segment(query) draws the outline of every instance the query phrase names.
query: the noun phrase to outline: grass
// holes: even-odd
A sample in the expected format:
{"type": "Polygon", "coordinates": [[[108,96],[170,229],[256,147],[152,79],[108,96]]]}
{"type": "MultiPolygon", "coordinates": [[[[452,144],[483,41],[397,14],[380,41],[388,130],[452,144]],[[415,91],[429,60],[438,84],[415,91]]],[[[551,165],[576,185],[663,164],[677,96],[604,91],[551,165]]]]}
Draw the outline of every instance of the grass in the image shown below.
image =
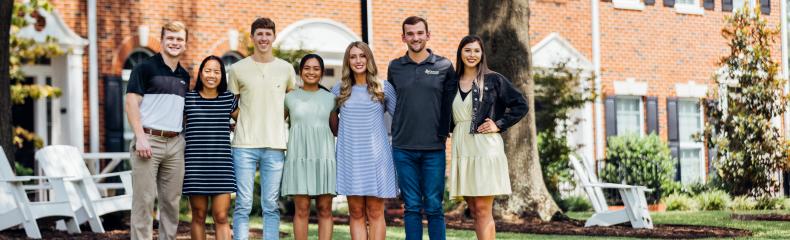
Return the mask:
{"type": "MultiPolygon", "coordinates": [[[[674,212],[654,213],[651,214],[655,224],[675,224],[716,226],[727,227],[752,230],[753,234],[752,238],[741,238],[744,239],[786,239],[790,234],[790,222],[770,221],[747,221],[731,220],[730,215],[734,212],[730,211],[710,211],[686,212],[672,211],[674,212]]],[[[768,211],[757,210],[753,211],[739,211],[738,214],[765,214],[769,213],[790,214],[790,211],[768,211]]],[[[582,219],[589,217],[592,213],[580,213],[568,213],[571,218],[582,219]]]]}
{"type": "MultiPolygon", "coordinates": [[[[675,212],[653,213],[652,216],[655,224],[676,224],[717,226],[746,229],[753,231],[753,237],[744,239],[786,239],[790,234],[790,222],[754,221],[740,221],[730,219],[731,211],[702,211],[698,212],[675,212]]],[[[497,233],[497,239],[579,239],[579,236],[554,235],[521,234],[517,233],[497,233]]],[[[475,239],[475,231],[457,230],[447,229],[447,239],[475,239]]],[[[347,225],[335,225],[333,239],[350,239],[350,233],[347,225]]],[[[404,229],[401,227],[387,227],[387,239],[405,239],[404,229]]],[[[581,219],[585,219],[593,213],[587,212],[572,212],[567,214],[572,218],[581,219]]],[[[790,214],[788,211],[745,211],[737,213],[756,214],[773,213],[790,214]]],[[[309,233],[310,239],[317,239],[318,226],[312,223],[309,227],[309,233]]],[[[288,222],[282,222],[279,229],[283,232],[292,233],[292,225],[288,222]]],[[[250,219],[252,226],[259,228],[262,224],[260,217],[254,217],[250,219]]],[[[642,239],[640,238],[589,237],[588,237],[584,239],[642,239]]],[[[182,214],[181,219],[186,222],[190,219],[188,215],[182,214]]],[[[428,239],[427,233],[427,229],[423,232],[424,239],[428,239]]],[[[283,239],[292,239],[292,237],[287,237],[283,239]]]]}

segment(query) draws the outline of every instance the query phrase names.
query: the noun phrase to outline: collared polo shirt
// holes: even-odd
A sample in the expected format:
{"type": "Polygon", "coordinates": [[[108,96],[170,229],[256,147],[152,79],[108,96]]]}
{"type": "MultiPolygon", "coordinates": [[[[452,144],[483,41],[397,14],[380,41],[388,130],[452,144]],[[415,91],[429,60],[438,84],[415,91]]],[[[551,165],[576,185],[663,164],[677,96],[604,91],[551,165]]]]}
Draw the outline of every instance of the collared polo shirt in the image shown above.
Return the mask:
{"type": "Polygon", "coordinates": [[[395,88],[397,95],[397,103],[392,126],[393,147],[410,150],[440,150],[445,148],[445,142],[449,129],[451,102],[445,93],[450,89],[456,89],[452,84],[455,74],[452,64],[448,59],[434,54],[428,49],[430,56],[418,64],[406,55],[391,61],[388,68],[388,80],[395,88]]]}
{"type": "Polygon", "coordinates": [[[165,63],[161,54],[157,54],[144,61],[133,69],[127,87],[127,93],[133,93],[143,96],[140,108],[140,115],[142,126],[145,128],[176,132],[181,132],[183,127],[182,125],[185,93],[187,92],[190,79],[189,73],[182,67],[178,64],[175,72],[165,63]]]}

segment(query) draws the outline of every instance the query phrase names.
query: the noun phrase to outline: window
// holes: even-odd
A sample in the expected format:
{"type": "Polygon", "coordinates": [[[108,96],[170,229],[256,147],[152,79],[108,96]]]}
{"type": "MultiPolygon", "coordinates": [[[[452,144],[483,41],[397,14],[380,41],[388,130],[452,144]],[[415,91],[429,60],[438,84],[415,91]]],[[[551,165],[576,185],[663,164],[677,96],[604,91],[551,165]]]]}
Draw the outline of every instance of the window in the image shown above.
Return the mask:
{"type": "Polygon", "coordinates": [[[241,54],[237,52],[233,51],[231,51],[226,53],[221,57],[221,59],[225,66],[226,70],[233,64],[237,62],[243,58],[241,54]]]}
{"type": "Polygon", "coordinates": [[[734,12],[744,7],[745,5],[749,0],[732,0],[733,7],[732,8],[733,12],[734,12]]]}
{"type": "Polygon", "coordinates": [[[678,101],[678,129],[680,150],[679,154],[680,166],[680,173],[681,183],[685,184],[689,184],[697,182],[704,183],[705,169],[705,164],[703,150],[703,144],[694,139],[693,135],[700,133],[702,130],[702,113],[700,104],[698,99],[682,99],[678,101]]]}
{"type": "MultiPolygon", "coordinates": [[[[154,55],[153,52],[146,49],[136,49],[133,53],[129,55],[124,63],[122,73],[122,92],[121,94],[125,95],[127,89],[127,85],[131,74],[131,71],[138,65],[148,58],[154,55]]],[[[123,124],[124,128],[123,139],[124,137],[123,145],[124,151],[127,151],[134,136],[134,134],[127,120],[128,118],[126,111],[123,108],[123,124]]],[[[120,105],[125,108],[125,103],[120,105]]]]}
{"type": "Polygon", "coordinates": [[[704,13],[704,8],[701,7],[700,0],[676,0],[674,7],[677,12],[680,13],[686,14],[703,15],[704,13]]]}
{"type": "Polygon", "coordinates": [[[617,133],[618,135],[629,134],[634,134],[633,133],[641,135],[645,131],[642,131],[643,120],[642,97],[618,97],[616,103],[616,111],[617,133]]]}
{"type": "Polygon", "coordinates": [[[640,0],[612,0],[612,1],[614,8],[620,9],[635,10],[644,10],[645,8],[645,4],[640,0]]]}

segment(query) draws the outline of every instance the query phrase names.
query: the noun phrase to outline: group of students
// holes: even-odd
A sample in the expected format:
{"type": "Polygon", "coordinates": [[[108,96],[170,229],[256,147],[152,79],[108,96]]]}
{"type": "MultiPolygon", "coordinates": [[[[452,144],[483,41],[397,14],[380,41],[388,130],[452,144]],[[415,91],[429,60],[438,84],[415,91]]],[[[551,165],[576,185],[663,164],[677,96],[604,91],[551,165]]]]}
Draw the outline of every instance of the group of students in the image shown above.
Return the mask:
{"type": "Polygon", "coordinates": [[[274,22],[268,18],[256,19],[249,30],[255,53],[226,69],[221,59],[215,56],[206,57],[200,65],[194,89],[189,91],[190,74],[178,64],[187,47],[188,31],[182,22],[169,22],[162,27],[161,52],[146,60],[132,71],[127,89],[126,109],[135,137],[130,147],[134,190],[130,232],[132,239],[150,239],[153,235],[151,210],[159,200],[159,239],[175,239],[181,194],[188,195],[192,212],[191,234],[193,239],[205,239],[205,219],[210,206],[218,239],[248,239],[255,173],[259,170],[264,239],[278,239],[280,219],[278,200],[279,196],[291,196],[295,204],[294,237],[307,240],[311,198],[316,200],[319,239],[331,239],[333,230],[332,200],[335,195],[347,195],[352,239],[385,239],[384,200],[400,196],[405,205],[404,222],[407,239],[422,239],[423,215],[427,218],[430,239],[445,239],[445,225],[442,204],[445,188],[445,142],[452,132],[452,157],[449,174],[449,197],[466,201],[475,219],[475,231],[479,239],[495,239],[495,229],[492,210],[494,196],[511,194],[506,154],[500,133],[520,120],[528,111],[526,99],[504,76],[488,69],[482,41],[478,36],[465,36],[458,46],[455,68],[448,59],[433,53],[426,45],[430,38],[427,20],[412,15],[404,20],[402,38],[408,49],[405,55],[390,62],[386,80],[380,79],[371,49],[363,42],[352,42],[345,51],[340,82],[328,90],[319,84],[324,72],[324,62],[320,55],[308,54],[300,60],[298,76],[290,63],[273,56],[272,45],[276,37],[274,22]],[[236,193],[232,231],[229,223],[230,193],[236,193]],[[385,112],[392,116],[391,139],[385,121],[385,112]]]}

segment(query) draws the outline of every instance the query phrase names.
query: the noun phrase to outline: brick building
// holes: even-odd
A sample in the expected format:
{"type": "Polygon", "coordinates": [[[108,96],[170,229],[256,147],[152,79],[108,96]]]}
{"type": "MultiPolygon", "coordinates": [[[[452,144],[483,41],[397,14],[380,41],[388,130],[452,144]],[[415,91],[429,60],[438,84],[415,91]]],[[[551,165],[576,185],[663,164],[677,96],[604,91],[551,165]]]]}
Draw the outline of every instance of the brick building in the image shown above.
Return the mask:
{"type": "MultiPolygon", "coordinates": [[[[64,89],[64,96],[56,100],[38,102],[23,109],[26,117],[18,121],[34,123],[31,128],[45,135],[46,144],[69,144],[81,146],[87,151],[125,151],[131,136],[123,112],[122,97],[130,69],[141,60],[159,50],[159,27],[170,19],[184,21],[190,29],[187,54],[182,64],[195,74],[200,60],[207,55],[218,55],[231,62],[247,54],[242,42],[247,36],[250,23],[258,16],[271,17],[277,24],[277,44],[284,49],[300,48],[314,50],[325,57],[329,69],[324,84],[330,84],[339,78],[342,54],[348,42],[367,39],[373,48],[381,76],[386,76],[386,62],[405,53],[404,44],[400,41],[401,21],[408,15],[427,17],[432,37],[429,46],[437,53],[453,60],[458,41],[468,33],[468,7],[466,1],[445,0],[427,1],[364,0],[360,1],[287,1],[283,0],[251,1],[96,0],[96,71],[92,73],[89,55],[89,1],[71,0],[52,0],[55,8],[54,14],[44,14],[48,23],[44,31],[25,30],[32,38],[47,35],[59,36],[62,44],[74,51],[43,65],[30,66],[31,81],[45,82],[50,81],[64,89]]],[[[708,167],[707,152],[703,144],[690,141],[689,136],[702,128],[704,110],[700,102],[713,83],[710,77],[718,68],[718,60],[728,52],[727,44],[720,33],[725,17],[744,4],[754,4],[762,9],[772,27],[785,27],[782,21],[784,2],[764,0],[753,2],[749,0],[615,0],[609,1],[549,0],[530,0],[530,37],[535,67],[549,67],[557,61],[570,60],[569,66],[582,69],[587,76],[599,76],[594,82],[601,90],[601,98],[576,113],[583,121],[571,141],[585,146],[579,152],[588,159],[602,159],[605,137],[629,132],[643,134],[655,132],[670,143],[678,159],[678,178],[685,183],[703,180],[708,167]]],[[[786,77],[786,38],[776,40],[773,55],[782,65],[786,77]]]]}
{"type": "MultiPolygon", "coordinates": [[[[601,89],[601,98],[576,114],[584,120],[570,141],[586,145],[579,152],[588,159],[603,159],[605,137],[627,133],[647,134],[654,132],[669,143],[673,155],[679,159],[676,178],[684,183],[704,181],[709,165],[709,153],[703,144],[692,140],[691,135],[701,130],[704,122],[704,109],[700,100],[706,97],[708,89],[714,87],[713,74],[719,67],[719,59],[729,53],[727,42],[721,35],[721,30],[725,25],[724,18],[748,1],[685,0],[681,1],[617,0],[599,2],[595,11],[591,1],[565,0],[531,0],[530,35],[536,67],[548,66],[559,58],[574,59],[573,65],[599,77],[594,81],[601,89]],[[592,39],[597,33],[599,41],[592,39]],[[595,21],[599,26],[594,30],[595,21]]],[[[770,27],[782,27],[782,2],[763,0],[751,3],[761,9],[770,27]]],[[[785,77],[787,72],[786,55],[783,55],[782,43],[787,40],[777,38],[772,51],[773,58],[783,66],[785,77]]]]}
{"type": "MultiPolygon", "coordinates": [[[[66,144],[77,145],[88,151],[125,151],[132,136],[123,111],[123,95],[126,83],[132,68],[143,59],[159,51],[160,26],[168,21],[177,20],[185,22],[190,31],[186,55],[181,64],[192,72],[194,78],[200,60],[209,55],[220,56],[232,63],[248,54],[242,42],[248,39],[250,23],[258,17],[270,17],[277,23],[277,38],[275,45],[283,49],[306,49],[315,51],[324,57],[328,70],[323,83],[329,86],[339,78],[342,55],[349,42],[366,39],[372,46],[379,68],[380,76],[386,76],[386,67],[389,60],[403,55],[407,49],[400,39],[401,23],[406,16],[417,15],[427,18],[432,35],[429,46],[435,53],[446,56],[454,56],[458,41],[467,33],[466,3],[450,0],[414,2],[406,2],[390,0],[360,1],[343,0],[339,1],[237,1],[109,0],[96,1],[97,78],[91,79],[89,51],[89,1],[75,0],[51,0],[54,6],[54,14],[41,14],[48,23],[43,31],[35,31],[32,25],[25,32],[31,37],[55,36],[62,40],[64,48],[72,50],[69,55],[53,59],[53,63],[27,67],[29,74],[41,72],[39,68],[53,68],[40,82],[44,84],[47,80],[64,89],[64,95],[59,99],[31,104],[20,108],[23,112],[18,123],[32,123],[27,127],[43,134],[46,144],[66,144]],[[95,96],[90,93],[91,83],[96,85],[95,96]],[[72,60],[67,63],[60,58],[72,60]],[[90,105],[95,105],[93,114],[90,105]],[[76,42],[67,44],[66,40],[76,42]],[[70,74],[70,78],[61,77],[70,74]]],[[[19,153],[31,158],[33,149],[19,153]]]]}

